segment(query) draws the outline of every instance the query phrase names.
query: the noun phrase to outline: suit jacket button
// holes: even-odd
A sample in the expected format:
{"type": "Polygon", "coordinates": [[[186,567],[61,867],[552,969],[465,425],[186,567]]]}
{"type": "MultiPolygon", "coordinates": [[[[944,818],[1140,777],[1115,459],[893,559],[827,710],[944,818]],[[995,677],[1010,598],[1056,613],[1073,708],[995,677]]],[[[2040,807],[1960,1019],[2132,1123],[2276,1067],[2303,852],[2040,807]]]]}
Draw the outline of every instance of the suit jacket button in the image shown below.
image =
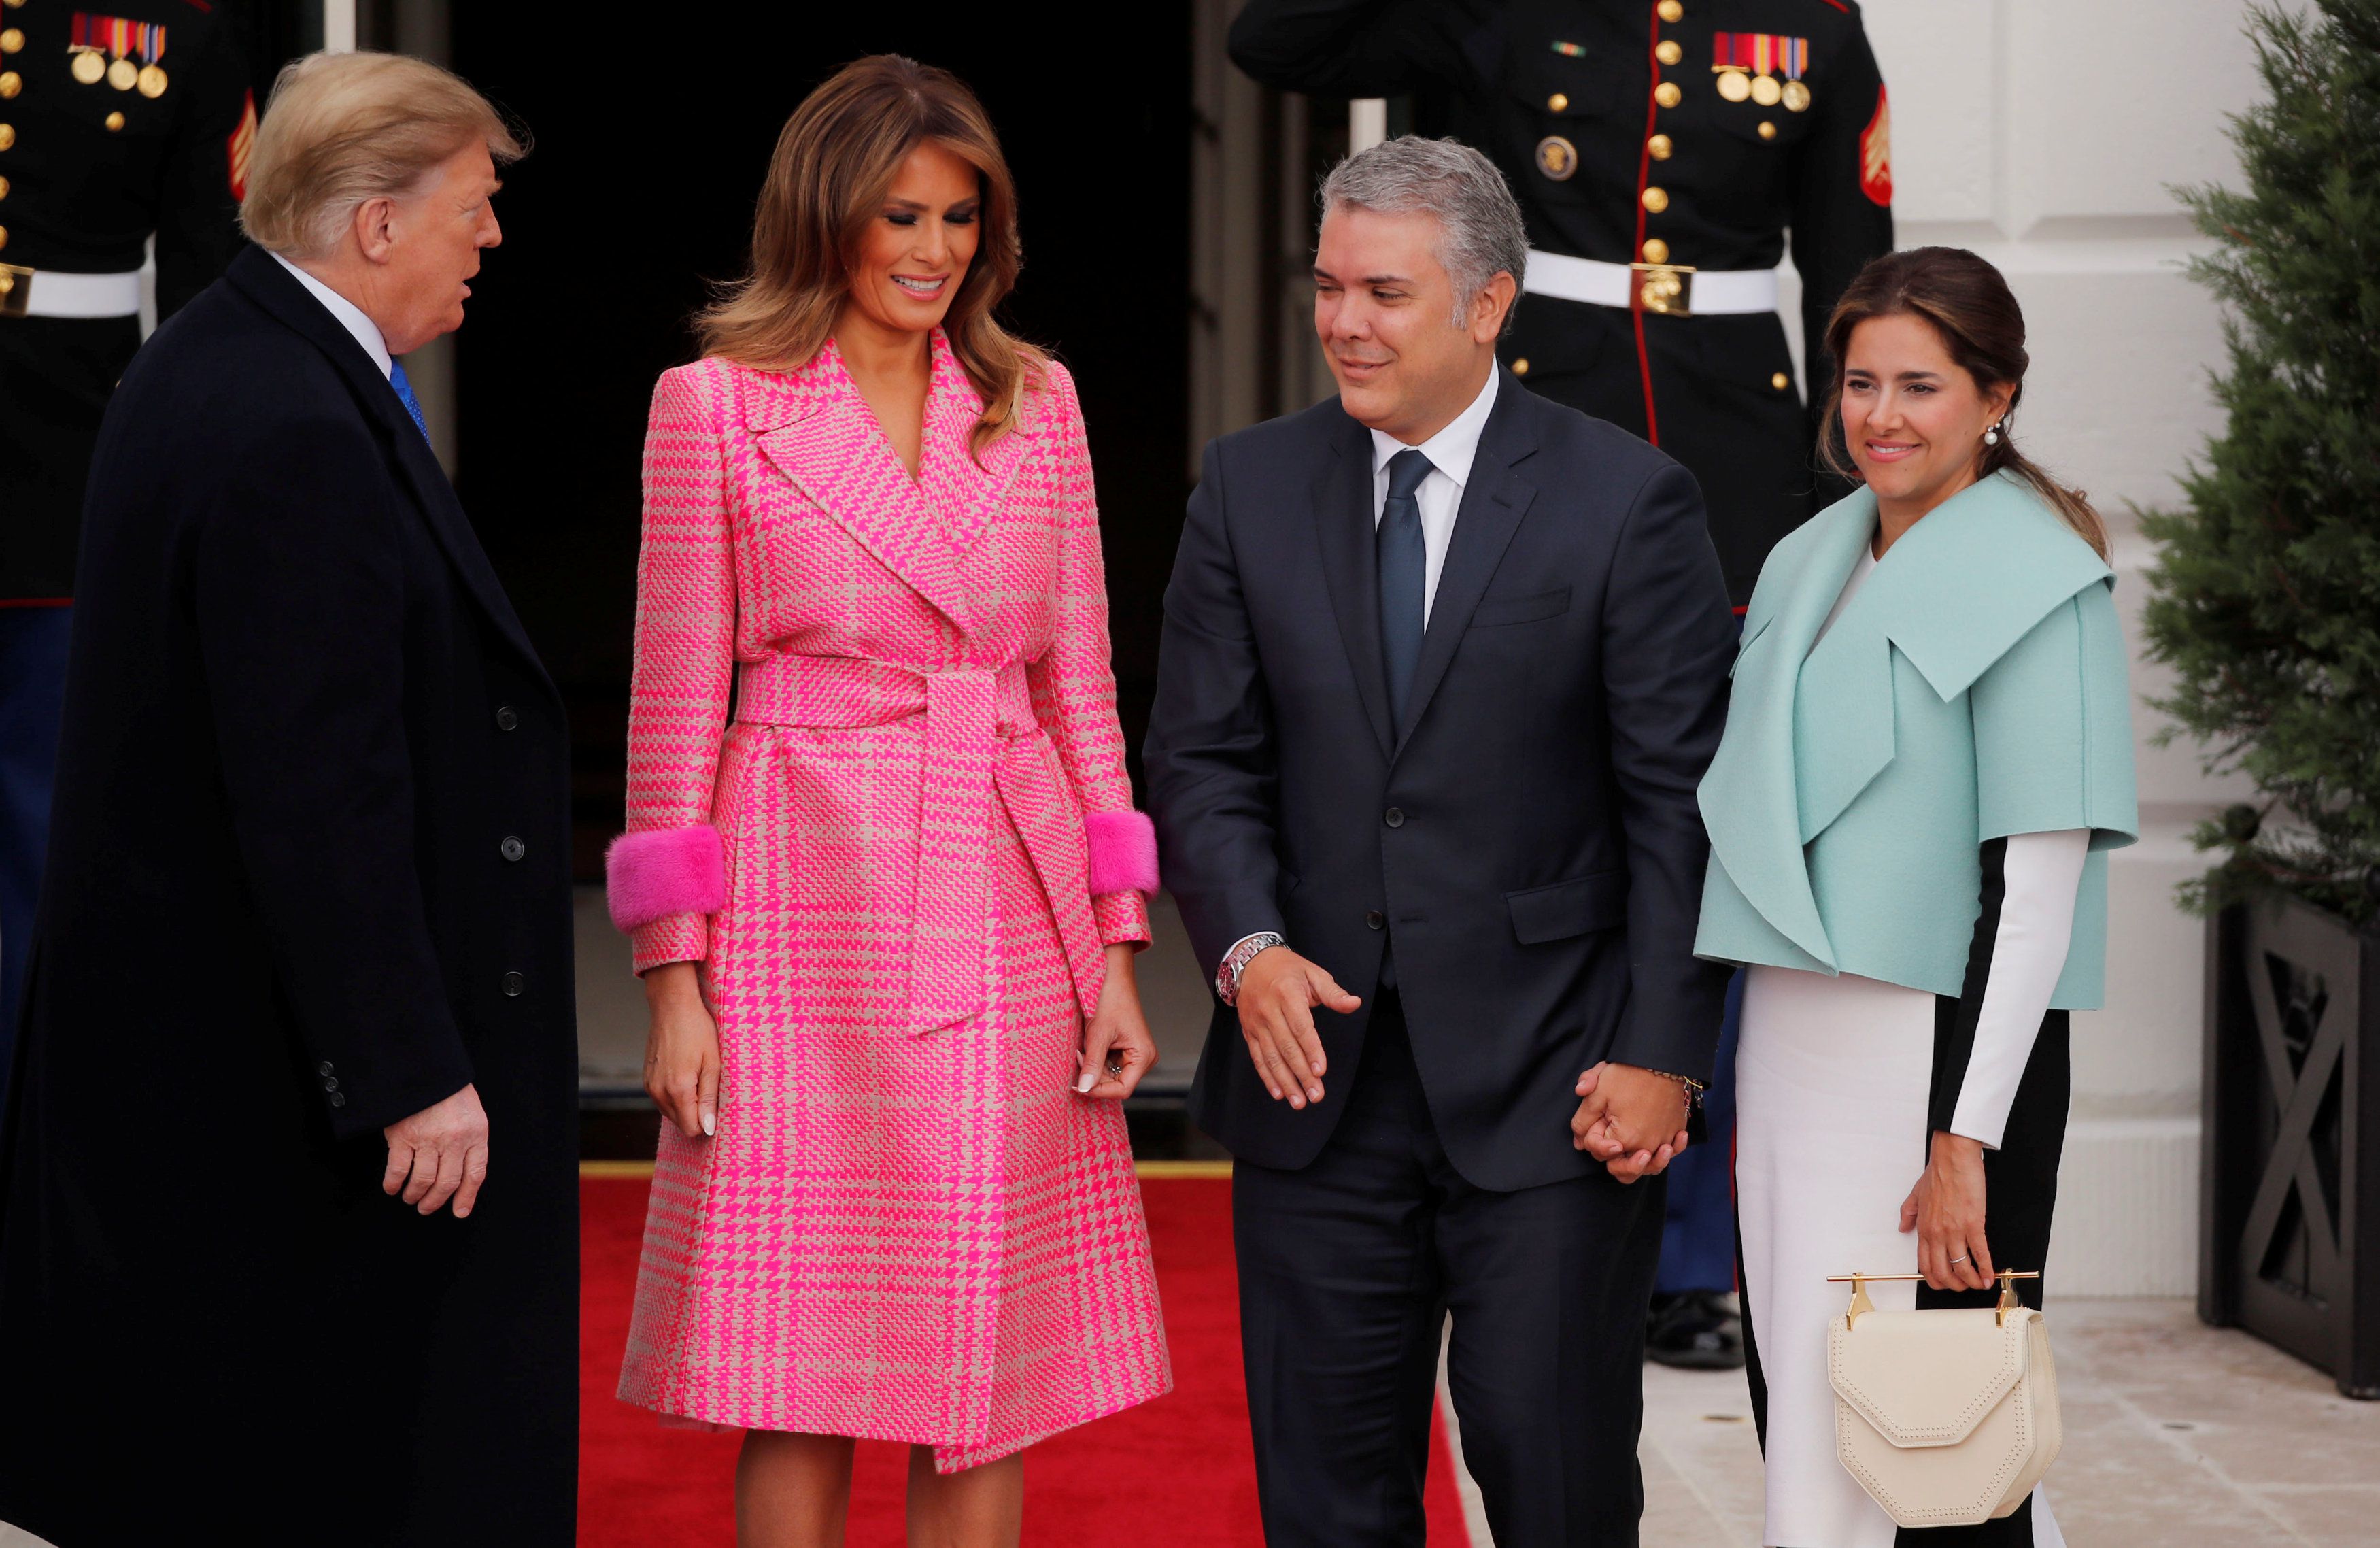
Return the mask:
{"type": "Polygon", "coordinates": [[[515,707],[508,705],[499,706],[495,713],[495,721],[500,730],[509,732],[517,728],[520,717],[515,707]]]}
{"type": "Polygon", "coordinates": [[[343,1092],[333,1091],[328,1093],[328,1103],[334,1108],[344,1107],[346,1102],[346,1098],[343,1092]]]}
{"type": "Polygon", "coordinates": [[[1385,821],[1388,826],[1394,828],[1402,827],[1405,821],[1405,814],[1399,808],[1389,808],[1385,814],[1385,821]]]}
{"type": "Polygon", "coordinates": [[[524,841],[516,835],[507,835],[501,841],[500,851],[506,861],[519,861],[525,854],[526,848],[524,841]]]}
{"type": "Polygon", "coordinates": [[[524,993],[526,985],[525,975],[518,971],[508,971],[504,976],[502,981],[503,993],[509,997],[517,997],[524,993]]]}
{"type": "Polygon", "coordinates": [[[1366,916],[1366,923],[1370,930],[1378,931],[1385,928],[1385,918],[1382,912],[1377,909],[1368,911],[1366,916]]]}
{"type": "Polygon", "coordinates": [[[330,1061],[323,1061],[318,1065],[318,1075],[326,1078],[331,1077],[334,1071],[334,1066],[330,1061]]]}

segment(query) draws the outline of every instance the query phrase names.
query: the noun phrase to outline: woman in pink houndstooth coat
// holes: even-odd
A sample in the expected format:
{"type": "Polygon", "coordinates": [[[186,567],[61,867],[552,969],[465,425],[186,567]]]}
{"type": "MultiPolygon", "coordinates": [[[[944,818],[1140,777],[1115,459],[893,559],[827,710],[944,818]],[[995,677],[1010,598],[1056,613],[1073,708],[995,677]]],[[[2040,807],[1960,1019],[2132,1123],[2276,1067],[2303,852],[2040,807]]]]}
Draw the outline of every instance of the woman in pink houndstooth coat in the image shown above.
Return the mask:
{"type": "Polygon", "coordinates": [[[1156,878],[1154,835],[1131,807],[1111,672],[1099,530],[1080,410],[1070,377],[991,321],[1019,266],[1010,177],[977,100],[946,73],[882,55],[851,65],[806,100],[783,131],[759,205],[750,275],[705,317],[706,358],[663,374],[651,407],[629,754],[628,830],[610,857],[611,900],[653,1006],[647,1082],[665,1114],[621,1396],[679,1420],[747,1430],[736,1487],[746,1544],[839,1542],[855,1436],[911,1443],[911,1542],[1014,1544],[1022,1513],[1022,1450],[1038,1439],[1162,1394],[1171,1380],[1143,1215],[1119,1103],[1154,1062],[1131,970],[1156,878]]]}

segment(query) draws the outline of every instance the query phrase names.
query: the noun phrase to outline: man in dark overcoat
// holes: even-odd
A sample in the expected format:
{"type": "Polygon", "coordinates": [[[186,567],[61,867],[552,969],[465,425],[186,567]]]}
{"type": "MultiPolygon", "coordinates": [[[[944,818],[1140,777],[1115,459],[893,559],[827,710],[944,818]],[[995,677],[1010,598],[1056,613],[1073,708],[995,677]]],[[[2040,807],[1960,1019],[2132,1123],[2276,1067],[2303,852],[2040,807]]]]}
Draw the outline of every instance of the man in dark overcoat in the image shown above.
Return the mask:
{"type": "Polygon", "coordinates": [[[88,500],[52,844],[10,1101],[0,1139],[0,1518],[68,1548],[210,1542],[561,1548],[574,1540],[577,1362],[576,1098],[564,712],[429,444],[399,357],[457,324],[482,250],[497,244],[495,163],[520,152],[499,116],[463,82],[419,61],[351,54],[305,59],[285,71],[258,138],[242,219],[256,244],[142,348],[108,408],[88,500]]]}

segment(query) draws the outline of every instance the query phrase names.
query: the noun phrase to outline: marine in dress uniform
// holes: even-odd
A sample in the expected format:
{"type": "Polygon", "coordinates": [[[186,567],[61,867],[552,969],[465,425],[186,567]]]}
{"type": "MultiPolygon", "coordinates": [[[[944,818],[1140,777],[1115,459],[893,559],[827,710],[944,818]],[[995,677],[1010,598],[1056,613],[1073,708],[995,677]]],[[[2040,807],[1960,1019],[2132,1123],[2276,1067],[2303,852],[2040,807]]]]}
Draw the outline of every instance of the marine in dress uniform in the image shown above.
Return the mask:
{"type": "MultiPolygon", "coordinates": [[[[1803,285],[1801,319],[1813,383],[1828,379],[1822,335],[1834,301],[1864,263],[1893,247],[1888,93],[1852,0],[1249,0],[1230,32],[1230,55],[1249,76],[1276,88],[1328,97],[1411,97],[1419,131],[1452,136],[1483,150],[1505,174],[1520,201],[1531,242],[1524,301],[1499,354],[1534,391],[1641,434],[1686,466],[1700,481],[1732,602],[1740,616],[1771,547],[1839,494],[1814,469],[1818,415],[1797,393],[1774,272],[1789,245],[1803,285]]],[[[1734,1281],[1729,1172],[1737,985],[1709,1100],[1710,1141],[1682,1156],[1669,1176],[1670,1219],[1649,1348],[1670,1363],[1740,1364],[1740,1344],[1711,1301],[1734,1281]]]]}
{"type": "Polygon", "coordinates": [[[240,244],[236,219],[256,113],[237,41],[221,0],[110,0],[111,12],[78,10],[69,0],[0,0],[0,1091],[6,1091],[10,1040],[45,842],[66,661],[79,513],[103,408],[140,341],[139,275],[148,241],[156,238],[156,311],[164,318],[216,278],[240,244]]]}

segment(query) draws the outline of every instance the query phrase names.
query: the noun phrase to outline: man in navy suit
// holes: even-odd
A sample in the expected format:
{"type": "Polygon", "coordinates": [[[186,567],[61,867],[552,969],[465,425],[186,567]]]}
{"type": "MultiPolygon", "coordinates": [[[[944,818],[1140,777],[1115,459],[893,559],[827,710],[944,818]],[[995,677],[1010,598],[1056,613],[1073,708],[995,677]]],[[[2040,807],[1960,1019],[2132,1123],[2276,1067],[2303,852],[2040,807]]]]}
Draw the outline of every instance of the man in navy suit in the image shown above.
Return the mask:
{"type": "Polygon", "coordinates": [[[1147,765],[1168,882],[1220,1000],[1192,1096],[1194,1116],[1232,1150],[1245,1362],[1266,1534],[1274,1548],[1422,1544],[1421,1493],[1441,1327],[1452,1313],[1450,1382],[1470,1465],[1501,1548],[1635,1544],[1644,1322],[1663,1224],[1657,1176],[1685,1143],[1694,1091],[1710,1075],[1725,977],[1691,956],[1706,848],[1694,792],[1718,741],[1735,628],[1694,479],[1635,436],[1524,391],[1494,360],[1527,260],[1520,211],[1494,166],[1467,146],[1408,136],[1350,157],[1327,180],[1315,269],[1317,326],[1342,394],[1208,445],[1171,583],[1147,765]]]}

